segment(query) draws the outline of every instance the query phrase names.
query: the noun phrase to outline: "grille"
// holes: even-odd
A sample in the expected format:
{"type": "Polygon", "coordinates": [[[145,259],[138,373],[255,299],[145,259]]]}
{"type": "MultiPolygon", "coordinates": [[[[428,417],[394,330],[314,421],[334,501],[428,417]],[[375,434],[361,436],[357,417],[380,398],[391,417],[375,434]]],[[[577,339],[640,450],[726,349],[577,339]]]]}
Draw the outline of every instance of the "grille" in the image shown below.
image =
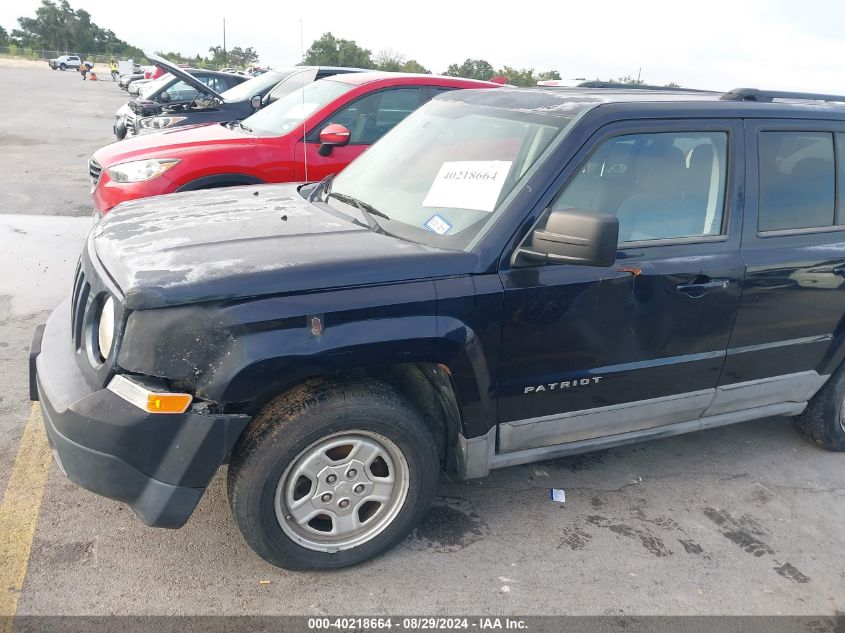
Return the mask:
{"type": "Polygon", "coordinates": [[[77,351],[81,349],[82,345],[82,335],[84,318],[91,291],[91,287],[86,278],[80,262],[77,267],[74,279],[73,291],[71,301],[71,334],[74,346],[77,351]]]}
{"type": "Polygon", "coordinates": [[[98,162],[92,157],[89,161],[88,165],[89,167],[89,172],[92,182],[92,187],[96,187],[102,172],[102,168],[98,162]]]}

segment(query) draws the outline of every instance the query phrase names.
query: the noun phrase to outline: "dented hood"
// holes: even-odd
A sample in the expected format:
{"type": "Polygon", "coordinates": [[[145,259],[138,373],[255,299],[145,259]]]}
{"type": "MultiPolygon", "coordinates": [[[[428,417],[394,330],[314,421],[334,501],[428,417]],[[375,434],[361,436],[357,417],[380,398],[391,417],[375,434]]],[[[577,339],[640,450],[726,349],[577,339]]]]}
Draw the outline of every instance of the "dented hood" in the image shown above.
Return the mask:
{"type": "Polygon", "coordinates": [[[469,253],[441,250],[379,234],[334,215],[308,202],[299,193],[297,184],[235,187],[174,194],[124,203],[101,220],[89,237],[99,261],[124,294],[128,309],[146,309],[173,305],[375,283],[382,283],[469,273],[474,268],[475,256],[469,253]]]}

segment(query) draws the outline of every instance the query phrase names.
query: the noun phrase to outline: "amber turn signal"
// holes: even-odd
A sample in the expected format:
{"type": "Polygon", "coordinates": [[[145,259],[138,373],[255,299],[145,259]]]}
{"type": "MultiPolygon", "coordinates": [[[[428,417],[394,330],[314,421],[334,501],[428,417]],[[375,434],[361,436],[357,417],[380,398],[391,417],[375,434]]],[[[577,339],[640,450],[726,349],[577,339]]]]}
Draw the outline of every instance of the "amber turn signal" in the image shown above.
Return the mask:
{"type": "Polygon", "coordinates": [[[123,375],[116,375],[112,379],[107,388],[133,405],[149,413],[160,414],[180,414],[185,412],[191,404],[193,399],[190,394],[161,391],[161,385],[147,383],[142,385],[139,378],[133,379],[123,375]]]}
{"type": "Polygon", "coordinates": [[[190,405],[192,400],[192,396],[188,394],[158,393],[150,393],[147,398],[147,405],[146,410],[151,413],[184,413],[190,405]]]}

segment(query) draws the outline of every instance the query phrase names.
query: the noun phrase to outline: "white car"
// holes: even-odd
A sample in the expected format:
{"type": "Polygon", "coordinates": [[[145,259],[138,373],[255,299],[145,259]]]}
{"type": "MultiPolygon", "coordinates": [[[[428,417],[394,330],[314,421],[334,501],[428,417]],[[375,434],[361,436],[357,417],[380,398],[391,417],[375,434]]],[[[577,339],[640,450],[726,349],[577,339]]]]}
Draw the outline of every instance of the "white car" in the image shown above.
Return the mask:
{"type": "Polygon", "coordinates": [[[75,55],[62,55],[57,58],[48,60],[48,65],[54,70],[60,70],[64,71],[68,68],[74,69],[78,69],[82,63],[80,57],[75,55]]]}

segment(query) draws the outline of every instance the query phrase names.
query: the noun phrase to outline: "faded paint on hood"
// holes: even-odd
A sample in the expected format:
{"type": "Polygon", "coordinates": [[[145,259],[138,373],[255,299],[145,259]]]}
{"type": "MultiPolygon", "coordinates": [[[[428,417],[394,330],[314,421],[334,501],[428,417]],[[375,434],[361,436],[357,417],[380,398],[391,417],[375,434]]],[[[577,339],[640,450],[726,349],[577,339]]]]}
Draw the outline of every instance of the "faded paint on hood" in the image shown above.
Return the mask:
{"type": "Polygon", "coordinates": [[[436,249],[376,233],[367,228],[336,217],[303,199],[296,184],[223,188],[148,198],[123,204],[106,216],[91,233],[95,252],[108,273],[124,294],[127,308],[144,309],[219,299],[228,299],[464,274],[471,272],[476,260],[474,254],[436,249]]]}

